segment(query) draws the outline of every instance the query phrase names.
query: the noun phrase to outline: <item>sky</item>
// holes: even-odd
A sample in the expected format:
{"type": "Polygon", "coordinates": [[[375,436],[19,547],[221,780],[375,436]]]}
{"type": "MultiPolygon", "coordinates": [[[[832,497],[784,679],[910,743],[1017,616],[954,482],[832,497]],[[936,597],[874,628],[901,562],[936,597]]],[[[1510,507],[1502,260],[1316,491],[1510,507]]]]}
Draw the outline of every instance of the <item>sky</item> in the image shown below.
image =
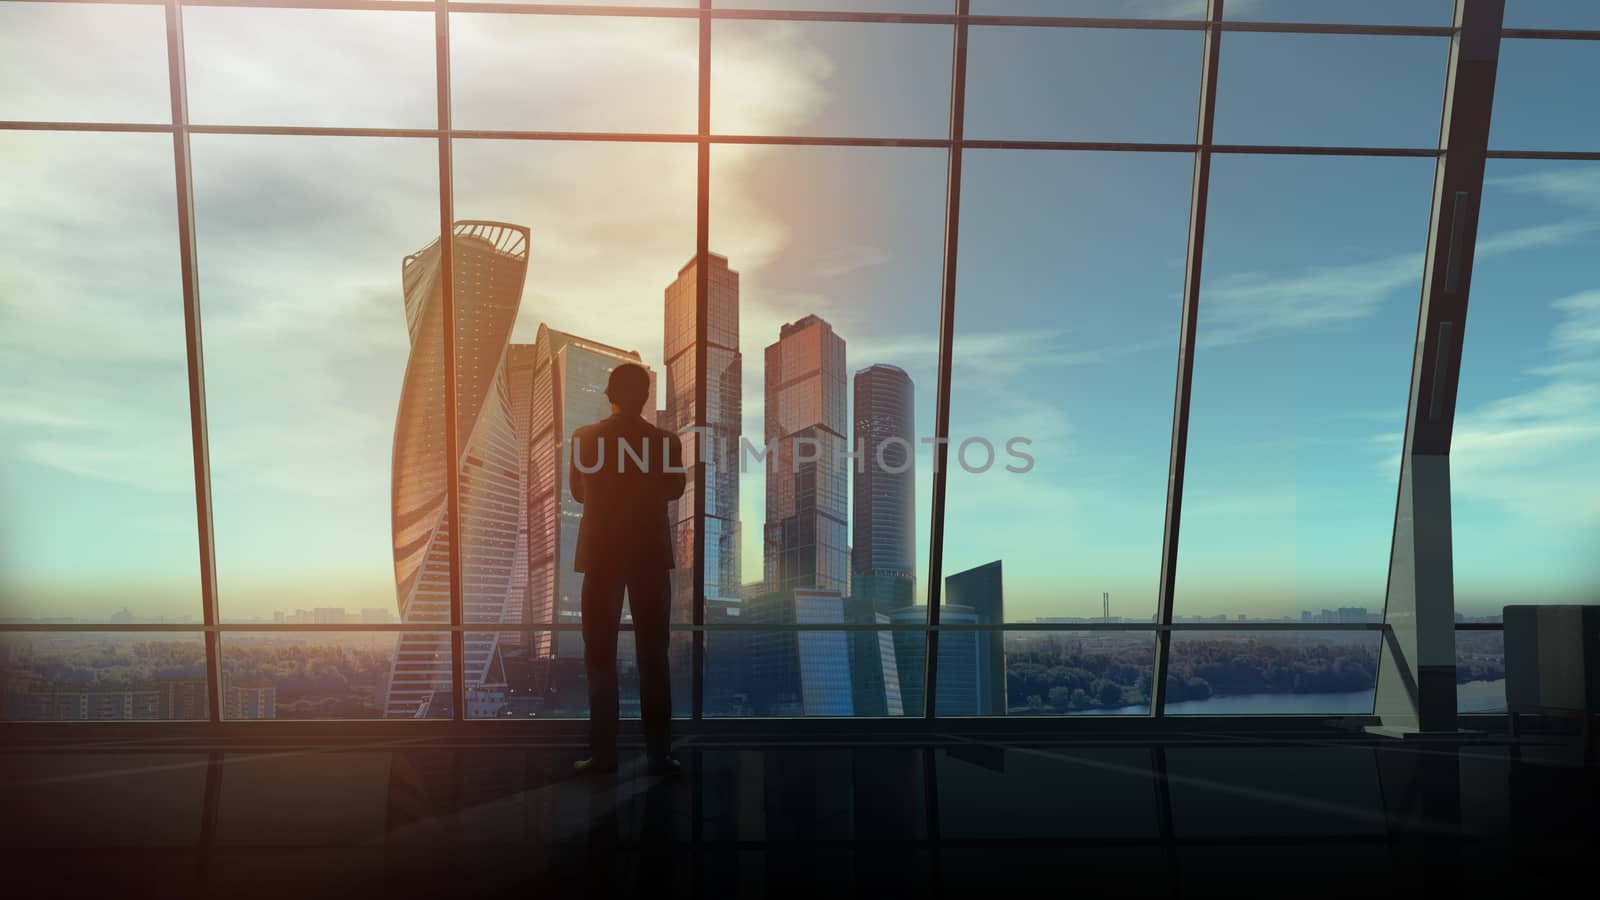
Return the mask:
{"type": "MultiPolygon", "coordinates": [[[[1175,612],[1263,616],[1382,604],[1433,174],[1430,159],[1218,155],[1213,162],[1175,612]]],[[[1193,158],[1186,154],[970,150],[964,157],[951,411],[951,438],[1031,439],[1032,471],[950,474],[944,571],[1003,560],[1008,620],[1098,614],[1107,591],[1115,614],[1144,619],[1155,609],[1193,158]]],[[[225,620],[318,606],[394,608],[389,498],[393,421],[408,352],[399,261],[438,236],[436,144],[429,139],[194,135],[192,146],[219,599],[225,620]]],[[[170,136],[0,130],[0,394],[0,616],[104,618],[125,605],[142,615],[200,618],[193,482],[170,136]]],[[[1488,169],[1452,461],[1458,609],[1480,615],[1509,602],[1596,599],[1600,586],[1600,264],[1600,163],[1497,161],[1488,169]]],[[[718,146],[712,148],[710,242],[740,273],[745,435],[762,434],[763,352],[783,323],[818,313],[846,340],[849,371],[892,362],[913,377],[918,433],[932,433],[947,161],[939,149],[718,146]]],[[[456,216],[526,223],[534,239],[515,341],[531,341],[540,323],[635,350],[660,371],[663,290],[695,250],[695,150],[689,144],[458,140],[453,147],[456,216]]],[[[433,126],[433,17],[413,12],[187,9],[191,117],[202,124],[433,126]]],[[[452,112],[458,128],[678,132],[695,127],[696,46],[693,21],[455,14],[452,112]]],[[[719,21],[712,28],[714,133],[940,138],[948,130],[949,26],[719,21]]],[[[1193,32],[973,28],[965,128],[971,138],[1181,142],[1193,140],[1202,40],[1193,32]]],[[[1436,144],[1448,45],[1444,38],[1231,34],[1224,37],[1216,127],[1218,142],[1428,147],[1436,144]]],[[[161,8],[0,3],[0,82],[0,119],[162,122],[169,115],[161,8]]],[[[1491,144],[1499,149],[1600,149],[1600,125],[1577,86],[1600,70],[1595,42],[1505,42],[1491,144]]],[[[1230,17],[1444,25],[1448,1],[1323,3],[1229,0],[1230,17]]],[[[1591,3],[1510,2],[1508,25],[1600,27],[1591,3]]],[[[741,481],[744,580],[759,578],[764,476],[753,470],[741,481]]],[[[1204,4],[1177,0],[1082,0],[1069,10],[1087,15],[1196,16],[1204,4]]],[[[932,455],[922,449],[917,463],[917,556],[926,567],[932,455]]],[[[974,13],[1060,13],[1065,0],[972,0],[974,13]]],[[[858,0],[846,8],[941,13],[947,0],[858,0]]],[[[781,0],[787,8],[833,8],[843,0],[781,0]]]]}

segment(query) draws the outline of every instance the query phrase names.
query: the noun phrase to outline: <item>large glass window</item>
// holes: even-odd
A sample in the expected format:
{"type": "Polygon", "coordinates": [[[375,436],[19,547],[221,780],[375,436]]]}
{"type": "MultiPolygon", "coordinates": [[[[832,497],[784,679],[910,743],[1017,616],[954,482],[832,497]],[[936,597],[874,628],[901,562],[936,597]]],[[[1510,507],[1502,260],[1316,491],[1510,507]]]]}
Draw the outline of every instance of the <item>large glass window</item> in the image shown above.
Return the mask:
{"type": "Polygon", "coordinates": [[[1361,146],[1432,148],[1437,144],[1449,43],[1449,38],[1228,32],[1222,36],[1215,131],[1216,141],[1226,144],[1361,146]]]}
{"type": "MultiPolygon", "coordinates": [[[[562,718],[588,714],[567,445],[573,430],[610,414],[602,388],[614,365],[638,361],[655,379],[647,417],[684,437],[703,479],[671,506],[674,710],[711,716],[921,716],[935,674],[938,716],[1149,715],[1158,629],[1173,623],[1166,713],[1359,713],[1370,708],[1454,11],[1452,0],[1238,0],[1210,24],[1205,0],[971,0],[967,22],[949,0],[593,0],[461,10],[296,8],[222,1],[192,5],[13,2],[0,10],[0,347],[0,629],[4,719],[562,718]],[[1165,537],[1179,524],[1173,622],[1158,622],[1165,537]],[[1194,316],[1193,381],[1181,381],[1185,302],[1194,316]],[[926,658],[930,593],[941,600],[938,658],[926,658]],[[1210,116],[1201,87],[1209,49],[1221,66],[1210,116]]],[[[1600,540],[1600,372],[1592,245],[1600,234],[1600,132],[1583,101],[1600,45],[1596,12],[1581,0],[1508,0],[1451,456],[1461,709],[1503,704],[1498,613],[1509,602],[1593,602],[1600,540]]],[[[618,640],[625,713],[637,703],[631,631],[618,640]]]]}
{"type": "Polygon", "coordinates": [[[205,650],[200,633],[136,632],[28,632],[0,635],[0,657],[6,664],[4,691],[0,696],[0,721],[204,721],[209,715],[205,650]]]}
{"type": "Polygon", "coordinates": [[[950,73],[953,30],[950,26],[720,20],[713,23],[711,71],[711,131],[717,134],[924,138],[944,137],[948,132],[950,73]]]}
{"type": "Polygon", "coordinates": [[[1474,619],[1494,617],[1508,604],[1592,602],[1600,593],[1600,477],[1592,463],[1600,453],[1600,270],[1592,251],[1600,231],[1600,163],[1492,161],[1487,172],[1451,455],[1452,528],[1457,611],[1474,619]]]}
{"type": "Polygon", "coordinates": [[[1600,42],[1589,40],[1547,40],[1503,39],[1496,77],[1496,99],[1490,139],[1491,149],[1554,151],[1593,151],[1600,146],[1600,124],[1575,86],[1593,83],[1600,75],[1600,42]]]}
{"type": "Polygon", "coordinates": [[[1229,20],[1316,23],[1376,24],[1410,26],[1447,26],[1451,24],[1455,0],[1302,0],[1235,0],[1224,5],[1224,17],[1229,20]]]}
{"type": "Polygon", "coordinates": [[[1600,8],[1584,0],[1507,0],[1504,21],[1506,28],[1573,29],[1600,29],[1600,8]]]}
{"type": "Polygon", "coordinates": [[[0,131],[0,152],[7,174],[0,184],[0,381],[0,504],[0,617],[6,619],[137,623],[202,621],[183,300],[177,250],[171,138],[166,135],[0,131]]]}
{"type": "MultiPolygon", "coordinates": [[[[707,482],[706,621],[771,627],[798,624],[919,625],[926,621],[927,507],[932,489],[932,432],[937,384],[939,285],[946,154],[938,149],[715,147],[711,152],[710,245],[713,254],[707,363],[718,390],[708,393],[707,422],[714,430],[716,462],[738,473],[707,482]]],[[[839,714],[837,705],[785,705],[791,683],[845,677],[853,670],[920,670],[921,632],[895,633],[879,654],[872,633],[775,633],[786,668],[752,678],[750,706],[758,714],[839,714]]],[[[886,715],[885,687],[875,687],[872,702],[855,701],[849,714],[886,715]]],[[[726,651],[707,657],[707,666],[730,659],[726,651]]],[[[731,638],[710,646],[732,648],[731,638]]]]}
{"type": "Polygon", "coordinates": [[[0,118],[23,121],[86,121],[140,123],[170,121],[171,97],[168,85],[164,14],[160,6],[10,2],[0,5],[0,83],[8,87],[0,96],[0,118]]]}
{"type": "MultiPolygon", "coordinates": [[[[611,368],[627,362],[647,367],[656,387],[645,408],[645,417],[679,431],[682,410],[666,392],[684,373],[669,313],[664,328],[663,297],[683,295],[674,289],[695,255],[695,147],[651,142],[570,142],[458,139],[452,146],[457,221],[485,221],[527,231],[518,270],[503,296],[474,281],[454,295],[462,330],[473,333],[472,343],[458,343],[458,416],[476,407],[473,430],[479,449],[463,448],[465,456],[490,463],[463,468],[463,516],[469,529],[462,544],[467,622],[474,624],[552,626],[581,624],[584,575],[575,570],[577,530],[584,508],[570,493],[568,448],[575,430],[606,418],[611,409],[603,393],[611,368]]],[[[474,716],[585,716],[583,641],[578,630],[469,633],[465,659],[469,683],[505,684],[509,699],[498,708],[477,707],[474,716]]],[[[678,624],[693,621],[689,544],[682,549],[672,614],[678,624]]],[[[682,633],[673,653],[678,712],[690,710],[691,646],[682,633]]],[[[624,634],[619,653],[632,666],[632,638],[624,634]]],[[[465,267],[472,259],[461,251],[455,265],[465,267]]]]}
{"type": "Polygon", "coordinates": [[[694,132],[696,123],[697,23],[689,19],[576,16],[455,14],[451,17],[452,113],[454,127],[466,129],[623,132],[694,132]]]}
{"type": "Polygon", "coordinates": [[[969,36],[965,130],[971,139],[1045,140],[1189,143],[1194,140],[1203,37],[1199,31],[1179,31],[1001,27],[973,27],[969,36]]]}
{"type": "Polygon", "coordinates": [[[952,372],[950,451],[945,521],[944,570],[949,576],[999,559],[1004,571],[1004,621],[1153,621],[1158,590],[1188,216],[1187,199],[1194,158],[1182,153],[1091,153],[1044,151],[974,151],[964,159],[964,203],[952,372]]]}
{"type": "Polygon", "coordinates": [[[443,448],[426,449],[443,423],[442,319],[421,268],[433,264],[426,250],[438,240],[437,145],[427,140],[335,137],[198,135],[192,138],[201,304],[203,313],[219,611],[223,621],[268,621],[322,608],[323,623],[342,624],[345,616],[403,615],[408,621],[448,622],[448,555],[428,537],[442,508],[447,461],[443,448]]]}
{"type": "Polygon", "coordinates": [[[190,121],[207,124],[398,127],[431,128],[435,123],[433,15],[425,12],[346,10],[248,9],[196,7],[183,10],[190,121]]]}
{"type": "Polygon", "coordinates": [[[1347,608],[1376,616],[1383,607],[1433,172],[1431,159],[1221,156],[1213,162],[1204,277],[1199,303],[1185,487],[1175,600],[1175,616],[1328,620],[1347,608]]]}

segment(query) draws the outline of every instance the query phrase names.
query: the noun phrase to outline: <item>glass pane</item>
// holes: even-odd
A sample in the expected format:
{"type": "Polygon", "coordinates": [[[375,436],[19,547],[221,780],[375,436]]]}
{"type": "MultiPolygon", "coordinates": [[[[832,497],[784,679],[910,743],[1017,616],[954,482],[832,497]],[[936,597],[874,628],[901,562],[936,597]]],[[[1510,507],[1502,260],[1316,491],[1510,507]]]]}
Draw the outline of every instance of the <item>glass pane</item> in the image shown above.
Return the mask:
{"type": "Polygon", "coordinates": [[[262,621],[295,608],[397,612],[409,621],[448,622],[448,556],[443,525],[444,490],[442,324],[437,287],[410,258],[438,237],[437,144],[427,140],[196,135],[193,144],[219,604],[224,621],[262,621]]]}
{"type": "Polygon", "coordinates": [[[1456,654],[1457,708],[1460,713],[1502,713],[1506,711],[1504,633],[1500,631],[1469,631],[1457,630],[1455,637],[1456,654]]]}
{"type": "MultiPolygon", "coordinates": [[[[1088,632],[1012,632],[1005,635],[1006,716],[1103,715],[1149,715],[1155,647],[1155,632],[1092,631],[1088,632]]],[[[954,635],[947,633],[941,637],[940,681],[947,677],[943,668],[948,654],[956,662],[963,647],[945,645],[954,635]]],[[[940,715],[944,715],[946,700],[942,684],[939,699],[940,715]]]]}
{"type": "Polygon", "coordinates": [[[1496,617],[1507,604],[1593,602],[1600,593],[1600,567],[1593,549],[1600,545],[1600,479],[1593,462],[1600,454],[1600,265],[1593,250],[1600,231],[1600,164],[1491,160],[1487,169],[1451,450],[1451,503],[1456,609],[1470,617],[1496,617]]]}
{"type": "Polygon", "coordinates": [[[813,22],[715,21],[712,28],[711,131],[720,134],[738,134],[942,138],[948,137],[953,30],[950,26],[813,22]]]}
{"type": "Polygon", "coordinates": [[[1503,25],[1509,28],[1600,29],[1600,7],[1587,0],[1507,0],[1503,25]]]}
{"type": "MultiPolygon", "coordinates": [[[[710,717],[892,717],[921,714],[921,673],[925,658],[923,630],[751,630],[707,632],[704,716],[710,717]]],[[[832,592],[797,590],[793,599],[775,596],[754,601],[746,606],[746,616],[762,624],[845,624],[850,600],[832,592]],[[772,608],[790,606],[779,614],[772,608]]]]}
{"type": "Polygon", "coordinates": [[[433,14],[424,12],[187,7],[183,13],[190,120],[196,124],[224,124],[435,128],[436,124],[436,70],[433,14]]]}
{"type": "MultiPolygon", "coordinates": [[[[651,371],[657,387],[644,412],[652,422],[675,407],[659,399],[666,377],[663,300],[695,253],[695,147],[680,144],[457,140],[454,149],[457,218],[504,223],[527,231],[524,266],[529,274],[512,295],[482,294],[483,306],[457,308],[487,330],[478,374],[462,373],[463,409],[478,408],[476,439],[484,446],[484,459],[500,458],[505,464],[468,473],[491,492],[464,512],[485,568],[473,577],[479,604],[468,621],[537,625],[580,623],[583,575],[575,570],[576,535],[583,508],[569,493],[567,449],[575,429],[605,419],[611,410],[603,392],[611,368],[631,361],[651,371]]],[[[541,653],[581,668],[582,642],[577,631],[541,636],[541,653]]],[[[691,578],[680,572],[673,601],[673,621],[692,622],[691,578]]],[[[490,657],[468,655],[474,671],[490,657]]],[[[682,562],[689,566],[692,549],[683,547],[682,562]]]]}
{"type": "Polygon", "coordinates": [[[1165,715],[1289,715],[1372,714],[1381,631],[1296,632],[1175,632],[1171,640],[1165,715]]]}
{"type": "Polygon", "coordinates": [[[1206,10],[1206,0],[971,0],[970,11],[973,15],[1070,16],[1081,17],[1152,18],[1189,19],[1203,18],[1206,10]]]}
{"type": "Polygon", "coordinates": [[[4,667],[3,694],[0,698],[0,720],[13,721],[207,720],[208,716],[205,651],[202,633],[35,633],[23,632],[0,635],[0,664],[4,667]]]}
{"type": "MultiPolygon", "coordinates": [[[[719,615],[751,623],[790,624],[814,615],[818,623],[875,624],[894,614],[924,621],[922,566],[927,557],[924,499],[931,495],[933,402],[935,394],[946,154],[932,150],[768,148],[713,146],[710,240],[717,281],[728,288],[713,293],[710,383],[718,386],[707,419],[717,430],[714,448],[722,468],[739,476],[717,481],[706,511],[728,526],[723,539],[706,541],[708,580],[716,553],[719,584],[706,586],[719,615]],[[815,610],[801,612],[794,591],[810,590],[815,610]]],[[[692,271],[680,276],[685,304],[692,298],[692,271]]]]}
{"type": "Polygon", "coordinates": [[[628,18],[609,16],[490,15],[457,13],[451,16],[452,76],[452,120],[455,128],[512,130],[693,133],[697,128],[698,24],[687,18],[628,18]]]}
{"type": "Polygon", "coordinates": [[[966,154],[951,409],[951,455],[945,521],[944,569],[950,573],[1000,559],[1006,576],[1004,621],[1148,621],[1156,608],[1164,519],[1193,155],[974,151],[966,154]],[[985,440],[997,453],[988,468],[985,440]]]}
{"type": "Polygon", "coordinates": [[[0,384],[0,501],[14,516],[0,532],[0,618],[96,622],[184,622],[201,620],[184,317],[176,231],[172,139],[162,134],[35,133],[0,132],[6,177],[0,180],[0,384]]]}
{"type": "Polygon", "coordinates": [[[1229,32],[1222,43],[1215,129],[1216,142],[1278,145],[1431,148],[1438,144],[1449,38],[1229,32]]]}
{"type": "MultiPolygon", "coordinates": [[[[582,656],[584,645],[577,632],[466,632],[464,640],[469,660],[476,654],[493,655],[489,676],[470,691],[468,718],[526,719],[539,718],[583,718],[589,715],[588,681],[582,656]],[[553,652],[558,647],[577,651],[572,653],[553,652]]],[[[671,633],[668,650],[673,717],[686,718],[692,715],[692,632],[680,631],[671,633]]],[[[635,635],[629,629],[618,633],[617,660],[620,717],[637,719],[640,715],[640,672],[637,662],[635,635]]]]}
{"type": "Polygon", "coordinates": [[[1450,26],[1453,22],[1455,0],[1315,0],[1235,0],[1224,5],[1224,18],[1229,20],[1326,23],[1346,23],[1415,26],[1450,26]]]}
{"type": "Polygon", "coordinates": [[[1600,41],[1503,39],[1496,78],[1494,110],[1490,138],[1491,149],[1600,151],[1600,117],[1593,116],[1593,105],[1580,86],[1594,83],[1600,76],[1600,41]]]}
{"type": "Polygon", "coordinates": [[[1383,608],[1433,174],[1433,160],[1221,156],[1214,160],[1198,325],[1175,611],[1188,616],[1293,619],[1325,609],[1383,608]]]}
{"type": "Polygon", "coordinates": [[[1197,31],[1120,31],[1099,29],[978,27],[969,32],[966,136],[972,139],[1134,141],[1185,143],[1194,141],[1204,34],[1197,31]]]}
{"type": "Polygon", "coordinates": [[[930,14],[950,14],[954,12],[954,0],[713,0],[713,6],[719,8],[731,8],[822,11],[831,12],[892,12],[930,14]]]}
{"type": "MultiPolygon", "coordinates": [[[[452,718],[450,635],[446,632],[316,632],[224,633],[221,643],[224,706],[223,717],[229,720],[294,719],[452,718]]],[[[469,691],[469,703],[477,696],[469,691]]]]}
{"type": "Polygon", "coordinates": [[[43,121],[171,122],[171,110],[164,11],[160,6],[119,6],[95,4],[8,2],[0,5],[0,83],[8,86],[0,95],[0,120],[43,121]]]}
{"type": "MultiPolygon", "coordinates": [[[[697,7],[701,0],[532,0],[532,5],[585,6],[627,6],[650,7],[697,7]]],[[[499,2],[526,4],[530,0],[482,0],[482,2],[501,3],[499,2]]]]}

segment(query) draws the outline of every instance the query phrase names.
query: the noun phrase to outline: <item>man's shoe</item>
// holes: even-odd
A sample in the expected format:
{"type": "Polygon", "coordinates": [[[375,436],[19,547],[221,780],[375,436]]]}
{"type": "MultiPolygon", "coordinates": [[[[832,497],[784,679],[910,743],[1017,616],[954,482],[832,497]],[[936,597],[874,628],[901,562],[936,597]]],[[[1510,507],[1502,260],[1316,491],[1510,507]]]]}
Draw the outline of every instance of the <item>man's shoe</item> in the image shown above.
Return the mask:
{"type": "Polygon", "coordinates": [[[590,757],[576,762],[573,767],[574,773],[578,775],[605,775],[614,774],[618,768],[616,760],[596,757],[590,757]]]}
{"type": "Polygon", "coordinates": [[[681,774],[683,770],[681,762],[669,755],[651,759],[648,764],[648,774],[652,776],[675,776],[681,774]]]}

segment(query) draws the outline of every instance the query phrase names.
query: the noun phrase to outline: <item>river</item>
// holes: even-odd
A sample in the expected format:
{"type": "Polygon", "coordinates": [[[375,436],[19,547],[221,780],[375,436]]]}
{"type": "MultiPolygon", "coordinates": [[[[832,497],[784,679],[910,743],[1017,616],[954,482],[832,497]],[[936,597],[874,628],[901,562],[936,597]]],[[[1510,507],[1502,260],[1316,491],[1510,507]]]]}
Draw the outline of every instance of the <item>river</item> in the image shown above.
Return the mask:
{"type": "MultiPolygon", "coordinates": [[[[1213,696],[1207,699],[1169,703],[1166,707],[1166,715],[1331,715],[1346,714],[1369,715],[1373,712],[1373,691],[1294,694],[1280,693],[1213,696]]],[[[1485,713],[1504,712],[1504,680],[1472,682],[1457,685],[1459,711],[1465,713],[1485,713]]],[[[1115,709],[1086,710],[1076,714],[1102,715],[1147,715],[1147,707],[1134,706],[1115,709]]]]}

